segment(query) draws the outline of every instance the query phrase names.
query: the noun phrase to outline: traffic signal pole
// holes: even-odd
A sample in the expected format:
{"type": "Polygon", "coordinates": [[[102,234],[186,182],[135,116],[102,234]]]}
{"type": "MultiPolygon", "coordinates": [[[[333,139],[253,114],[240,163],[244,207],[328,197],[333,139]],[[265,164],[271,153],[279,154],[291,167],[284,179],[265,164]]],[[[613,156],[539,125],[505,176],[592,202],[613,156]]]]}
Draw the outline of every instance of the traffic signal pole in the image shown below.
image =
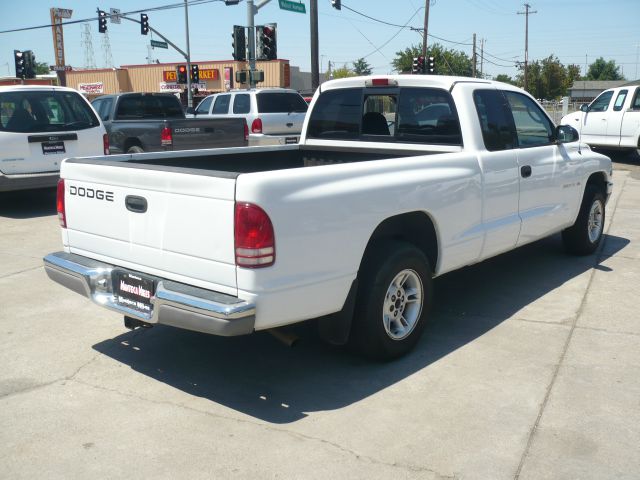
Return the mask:
{"type": "Polygon", "coordinates": [[[193,107],[193,99],[191,85],[191,72],[190,49],[189,33],[188,10],[188,0],[184,0],[185,14],[186,45],[187,47],[186,59],[187,63],[187,107],[193,107]]]}
{"type": "Polygon", "coordinates": [[[255,16],[261,8],[267,4],[272,0],[262,0],[256,5],[254,5],[254,0],[247,0],[247,15],[248,33],[247,38],[248,46],[249,76],[249,84],[250,88],[255,88],[256,86],[254,71],[256,71],[256,61],[255,38],[255,16]]]}

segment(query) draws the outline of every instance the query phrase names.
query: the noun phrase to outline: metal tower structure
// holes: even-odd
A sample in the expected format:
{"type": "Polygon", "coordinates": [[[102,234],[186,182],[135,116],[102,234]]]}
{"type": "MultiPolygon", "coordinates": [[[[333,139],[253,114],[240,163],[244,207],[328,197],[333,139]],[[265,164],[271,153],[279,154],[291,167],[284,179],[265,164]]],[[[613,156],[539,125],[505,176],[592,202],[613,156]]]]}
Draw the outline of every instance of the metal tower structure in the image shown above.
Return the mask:
{"type": "Polygon", "coordinates": [[[96,69],[96,66],[91,34],[91,27],[89,23],[83,23],[83,29],[81,35],[81,46],[84,51],[84,69],[96,69]]]}
{"type": "Polygon", "coordinates": [[[104,64],[105,68],[113,68],[114,66],[113,59],[111,51],[109,36],[108,31],[107,31],[102,34],[102,43],[101,47],[103,52],[104,64]]]}

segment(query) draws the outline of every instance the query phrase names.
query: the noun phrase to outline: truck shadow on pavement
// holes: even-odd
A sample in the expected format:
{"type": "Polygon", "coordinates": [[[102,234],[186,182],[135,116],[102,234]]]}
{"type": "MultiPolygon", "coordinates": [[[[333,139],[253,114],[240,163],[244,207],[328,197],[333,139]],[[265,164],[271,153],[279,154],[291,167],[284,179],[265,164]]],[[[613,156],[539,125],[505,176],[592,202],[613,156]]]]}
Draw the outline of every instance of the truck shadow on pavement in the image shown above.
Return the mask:
{"type": "Polygon", "coordinates": [[[46,188],[48,189],[27,190],[11,192],[0,192],[0,216],[16,219],[23,219],[41,217],[57,214],[56,198],[57,192],[56,188],[46,188]]]}
{"type": "MultiPolygon", "coordinates": [[[[327,346],[307,329],[302,327],[302,341],[293,348],[286,347],[265,332],[242,337],[222,338],[161,326],[129,332],[94,345],[95,350],[124,364],[141,373],[191,395],[203,398],[266,422],[285,424],[302,419],[310,412],[339,409],[364,399],[402,380],[477,339],[535,301],[574,278],[594,268],[604,271],[611,270],[598,264],[600,256],[574,257],[563,254],[560,239],[557,235],[476,265],[436,278],[436,304],[431,321],[415,350],[401,359],[387,363],[374,362],[358,357],[344,349],[327,346]]],[[[622,249],[630,242],[624,238],[607,235],[605,239],[608,256],[622,249]]],[[[571,319],[549,319],[549,321],[570,323],[571,319]]]]}

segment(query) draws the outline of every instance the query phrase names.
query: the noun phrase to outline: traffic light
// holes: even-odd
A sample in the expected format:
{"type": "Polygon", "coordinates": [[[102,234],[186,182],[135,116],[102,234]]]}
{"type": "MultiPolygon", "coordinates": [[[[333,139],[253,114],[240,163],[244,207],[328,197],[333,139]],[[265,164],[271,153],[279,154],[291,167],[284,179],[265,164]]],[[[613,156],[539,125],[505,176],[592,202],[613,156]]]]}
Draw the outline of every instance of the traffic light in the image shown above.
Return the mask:
{"type": "Polygon", "coordinates": [[[178,65],[176,68],[177,83],[182,84],[186,84],[187,82],[187,69],[186,65],[178,65]]]}
{"type": "Polygon", "coordinates": [[[140,13],[140,24],[141,34],[143,35],[147,35],[149,31],[149,28],[148,15],[144,13],[140,13]]]}
{"type": "Polygon", "coordinates": [[[191,82],[194,83],[199,83],[199,66],[196,64],[191,64],[191,82]]]}
{"type": "Polygon", "coordinates": [[[431,74],[435,74],[436,70],[434,69],[436,68],[435,63],[435,57],[431,56],[427,58],[429,59],[428,60],[426,68],[426,73],[431,74]]]}
{"type": "Polygon", "coordinates": [[[239,61],[246,61],[246,43],[245,28],[242,26],[234,25],[232,37],[233,37],[233,41],[232,45],[233,49],[233,56],[234,60],[239,61]]]}
{"type": "Polygon", "coordinates": [[[36,71],[35,56],[31,50],[23,51],[24,63],[24,70],[25,78],[29,79],[36,77],[36,71]]]}
{"type": "Polygon", "coordinates": [[[420,57],[414,57],[413,59],[411,73],[413,74],[417,74],[419,73],[418,66],[418,58],[420,57]]]}
{"type": "Polygon", "coordinates": [[[417,73],[420,74],[424,74],[425,72],[425,57],[423,56],[418,56],[417,59],[417,73]]]}
{"type": "Polygon", "coordinates": [[[274,23],[256,27],[256,34],[258,45],[257,58],[261,60],[275,60],[277,57],[277,24],[274,23]]]}
{"type": "Polygon", "coordinates": [[[17,78],[25,79],[26,77],[25,60],[23,52],[18,50],[14,50],[14,58],[16,74],[17,78]]]}
{"type": "Polygon", "coordinates": [[[98,29],[99,33],[105,33],[107,30],[107,16],[106,12],[98,9],[97,11],[98,15],[98,29]]]}
{"type": "Polygon", "coordinates": [[[341,0],[331,0],[332,6],[334,8],[338,10],[341,10],[341,0]]]}

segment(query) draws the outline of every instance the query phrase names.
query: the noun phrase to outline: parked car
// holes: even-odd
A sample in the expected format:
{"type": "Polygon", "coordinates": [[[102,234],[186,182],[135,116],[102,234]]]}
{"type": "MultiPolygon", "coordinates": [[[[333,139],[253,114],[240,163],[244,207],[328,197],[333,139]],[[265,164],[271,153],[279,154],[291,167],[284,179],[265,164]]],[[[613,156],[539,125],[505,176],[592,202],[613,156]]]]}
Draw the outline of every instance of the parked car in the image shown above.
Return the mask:
{"type": "Polygon", "coordinates": [[[174,150],[182,150],[246,146],[248,133],[245,122],[239,118],[186,119],[181,103],[175,95],[167,93],[121,93],[123,94],[101,96],[93,100],[92,105],[99,114],[106,128],[112,153],[135,153],[174,150]]]}
{"type": "Polygon", "coordinates": [[[127,326],[162,324],[219,335],[240,335],[316,318],[323,337],[336,344],[349,342],[367,355],[388,359],[407,353],[418,341],[434,301],[433,277],[470,265],[561,231],[566,250],[575,254],[593,254],[603,238],[606,203],[612,191],[612,167],[610,159],[579,144],[577,131],[568,125],[556,127],[533,97],[512,85],[463,77],[400,75],[356,77],[326,82],[316,94],[298,145],[151,154],[125,162],[107,158],[98,164],[81,158],[64,160],[58,200],[64,251],[50,254],[43,260],[50,278],[106,307],[123,314],[127,326]],[[443,111],[434,123],[424,123],[415,116],[425,109],[443,111]],[[102,190],[102,200],[79,193],[102,190]]]}
{"type": "Polygon", "coordinates": [[[0,191],[7,191],[56,186],[59,176],[60,164],[65,157],[102,155],[109,155],[109,146],[105,128],[88,101],[78,92],[70,88],[51,86],[16,86],[0,86],[0,191]]]}
{"type": "Polygon", "coordinates": [[[194,117],[237,118],[245,119],[249,128],[249,145],[279,145],[297,143],[308,106],[303,97],[295,90],[276,88],[266,89],[240,90],[231,92],[214,94],[207,97],[196,107],[194,117]]]}
{"type": "Polygon", "coordinates": [[[579,131],[583,141],[591,146],[604,148],[636,150],[640,156],[640,86],[624,86],[604,91],[590,104],[583,104],[580,110],[569,114],[562,118],[561,123],[573,126],[579,131]]]}

